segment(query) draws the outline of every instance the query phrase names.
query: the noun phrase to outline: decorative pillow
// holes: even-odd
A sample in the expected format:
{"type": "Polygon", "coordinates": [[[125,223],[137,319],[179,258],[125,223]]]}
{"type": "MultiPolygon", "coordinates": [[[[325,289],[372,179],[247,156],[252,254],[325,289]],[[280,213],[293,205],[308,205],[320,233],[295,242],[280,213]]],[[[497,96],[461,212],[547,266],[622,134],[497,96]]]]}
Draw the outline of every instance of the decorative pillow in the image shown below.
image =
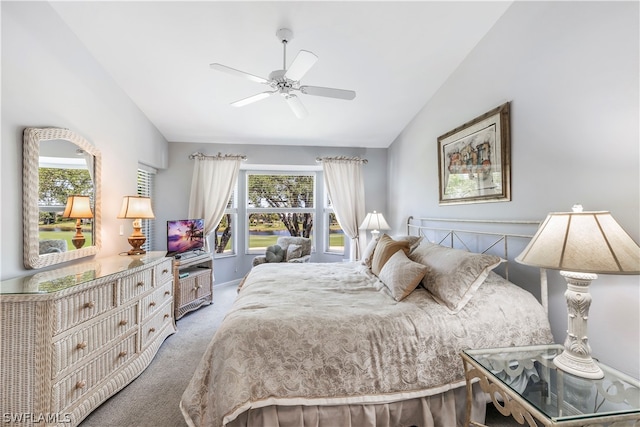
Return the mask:
{"type": "Polygon", "coordinates": [[[422,282],[425,287],[433,296],[436,301],[445,306],[454,314],[460,311],[473,296],[475,292],[482,284],[490,272],[504,260],[497,256],[486,254],[477,254],[458,249],[449,248],[431,243],[422,243],[410,256],[411,260],[426,265],[429,269],[422,282]]]}
{"type": "Polygon", "coordinates": [[[286,260],[287,262],[293,259],[299,258],[302,257],[302,245],[298,244],[291,244],[287,247],[286,254],[286,260]]]}
{"type": "Polygon", "coordinates": [[[383,234],[379,239],[374,251],[371,270],[377,277],[379,274],[387,260],[397,251],[402,249],[407,256],[409,249],[409,242],[396,241],[391,238],[387,234],[383,234]]]}
{"type": "Polygon", "coordinates": [[[409,295],[418,285],[428,271],[428,267],[422,264],[410,260],[402,250],[397,250],[384,265],[378,277],[391,292],[396,301],[400,301],[409,295]]]}
{"type": "Polygon", "coordinates": [[[369,243],[365,249],[362,255],[362,264],[370,268],[371,268],[372,264],[373,257],[376,246],[379,240],[379,236],[378,238],[373,238],[369,243]]]}
{"type": "Polygon", "coordinates": [[[424,238],[423,236],[401,235],[391,237],[396,241],[407,241],[409,244],[409,254],[411,254],[420,244],[424,238]]]}
{"type": "Polygon", "coordinates": [[[267,247],[265,254],[266,261],[269,263],[282,262],[282,261],[284,257],[284,250],[278,245],[274,245],[267,247]]]}

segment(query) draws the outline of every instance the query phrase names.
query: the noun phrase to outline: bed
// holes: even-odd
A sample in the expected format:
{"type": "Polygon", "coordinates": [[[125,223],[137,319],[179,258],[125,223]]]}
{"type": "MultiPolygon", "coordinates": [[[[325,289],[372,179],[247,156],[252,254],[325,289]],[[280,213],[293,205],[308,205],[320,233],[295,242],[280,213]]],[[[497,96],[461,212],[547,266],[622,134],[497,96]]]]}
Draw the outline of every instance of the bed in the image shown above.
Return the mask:
{"type": "MultiPolygon", "coordinates": [[[[461,426],[466,403],[463,366],[459,354],[462,349],[516,346],[553,342],[545,310],[531,293],[513,284],[495,272],[509,257],[444,246],[442,239],[427,239],[421,224],[411,235],[391,237],[384,235],[368,246],[362,261],[336,263],[262,264],[253,268],[243,281],[236,300],[213,338],[181,399],[180,407],[188,425],[193,426],[416,426],[461,426]]],[[[487,398],[477,389],[472,404],[472,419],[483,422],[487,398]]]]}

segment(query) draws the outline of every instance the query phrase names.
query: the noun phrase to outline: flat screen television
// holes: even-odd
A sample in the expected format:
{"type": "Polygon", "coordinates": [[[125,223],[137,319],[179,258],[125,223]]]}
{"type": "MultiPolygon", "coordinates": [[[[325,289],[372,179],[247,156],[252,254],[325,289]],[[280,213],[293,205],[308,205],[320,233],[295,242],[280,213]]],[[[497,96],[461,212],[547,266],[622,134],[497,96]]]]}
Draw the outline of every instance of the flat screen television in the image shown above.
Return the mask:
{"type": "Polygon", "coordinates": [[[184,219],[182,220],[173,220],[167,221],[167,255],[172,256],[189,252],[204,250],[204,219],[184,219]]]}

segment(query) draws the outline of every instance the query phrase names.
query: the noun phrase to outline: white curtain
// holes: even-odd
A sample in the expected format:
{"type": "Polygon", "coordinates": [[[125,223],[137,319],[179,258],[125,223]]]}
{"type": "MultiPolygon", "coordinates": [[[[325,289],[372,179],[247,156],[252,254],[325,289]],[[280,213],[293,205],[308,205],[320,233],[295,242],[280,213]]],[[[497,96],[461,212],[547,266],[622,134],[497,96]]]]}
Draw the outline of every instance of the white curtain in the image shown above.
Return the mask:
{"type": "Polygon", "coordinates": [[[222,218],[230,197],[236,184],[242,156],[210,156],[199,155],[194,156],[195,162],[189,204],[189,218],[204,218],[205,226],[205,233],[207,243],[209,234],[215,230],[222,218]]]}
{"type": "Polygon", "coordinates": [[[360,258],[362,250],[366,245],[366,233],[360,233],[358,228],[366,216],[365,206],[364,183],[362,175],[362,163],[367,161],[357,158],[325,158],[321,159],[324,173],[324,179],[336,217],[343,231],[350,239],[350,260],[354,261],[360,258]]]}

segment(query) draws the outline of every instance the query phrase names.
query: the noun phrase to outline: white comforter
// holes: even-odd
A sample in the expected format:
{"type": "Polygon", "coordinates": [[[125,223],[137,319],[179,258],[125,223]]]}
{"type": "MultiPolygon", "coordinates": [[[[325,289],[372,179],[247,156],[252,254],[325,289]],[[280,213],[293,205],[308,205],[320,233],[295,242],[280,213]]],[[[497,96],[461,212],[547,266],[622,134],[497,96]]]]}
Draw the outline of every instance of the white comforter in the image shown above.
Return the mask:
{"type": "Polygon", "coordinates": [[[292,405],[336,405],[350,403],[384,403],[440,393],[464,382],[463,366],[459,354],[462,349],[528,345],[553,342],[544,310],[531,294],[492,273],[464,309],[452,316],[420,287],[402,302],[396,302],[382,283],[364,267],[356,263],[259,264],[247,277],[236,301],[214,337],[182,398],[181,407],[187,423],[196,426],[222,426],[247,409],[277,404],[292,405]]]}

